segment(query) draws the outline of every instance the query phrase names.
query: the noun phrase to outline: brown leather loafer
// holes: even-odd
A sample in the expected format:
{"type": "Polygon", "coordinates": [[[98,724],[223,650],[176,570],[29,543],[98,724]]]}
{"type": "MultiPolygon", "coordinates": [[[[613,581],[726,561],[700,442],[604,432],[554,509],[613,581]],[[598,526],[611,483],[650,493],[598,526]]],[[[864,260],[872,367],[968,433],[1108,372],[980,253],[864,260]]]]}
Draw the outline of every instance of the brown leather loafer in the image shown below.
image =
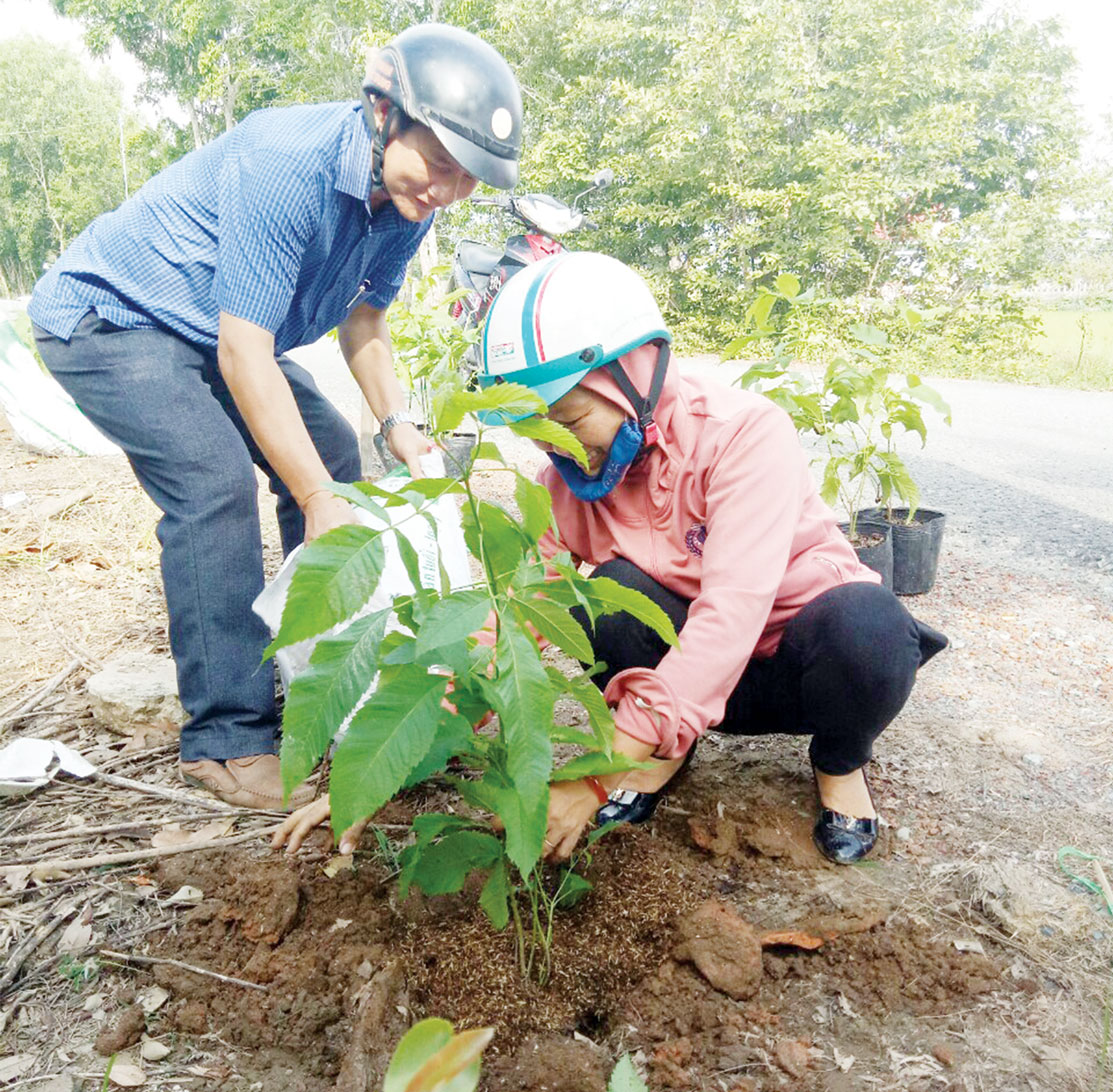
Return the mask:
{"type": "Polygon", "coordinates": [[[230,804],[250,809],[272,811],[290,811],[310,802],[314,798],[315,788],[306,781],[298,785],[284,803],[279,756],[272,754],[261,754],[229,759],[224,762],[208,759],[179,763],[179,772],[184,782],[207,790],[220,799],[230,804]]]}

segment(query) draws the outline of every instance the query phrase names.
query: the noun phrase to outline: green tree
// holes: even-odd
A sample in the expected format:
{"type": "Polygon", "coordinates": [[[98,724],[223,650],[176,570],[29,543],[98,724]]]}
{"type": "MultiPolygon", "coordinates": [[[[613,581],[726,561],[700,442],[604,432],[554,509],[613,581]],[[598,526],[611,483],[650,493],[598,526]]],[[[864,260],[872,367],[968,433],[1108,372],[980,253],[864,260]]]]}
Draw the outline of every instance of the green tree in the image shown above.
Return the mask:
{"type": "Polygon", "coordinates": [[[312,0],[299,4],[274,0],[155,0],[139,5],[131,0],[51,0],[58,13],[79,20],[86,28],[86,44],[95,55],[104,55],[115,38],[141,64],[146,76],[144,95],[154,103],[169,95],[177,99],[188,113],[195,147],[228,129],[252,109],[284,102],[355,97],[356,78],[362,67],[368,19],[381,20],[381,10],[376,4],[349,0],[312,0]]]}
{"type": "Polygon", "coordinates": [[[724,315],[730,327],[754,281],[794,268],[835,294],[874,293],[893,279],[956,300],[976,286],[1019,282],[1034,275],[1060,225],[1057,210],[1074,177],[1079,125],[1067,91],[1073,61],[1053,26],[982,14],[978,0],[899,0],[880,6],[867,0],[788,0],[774,9],[751,0],[711,0],[695,6],[672,0],[631,0],[586,10],[580,0],[500,0],[502,41],[525,86],[531,135],[523,173],[529,185],[566,195],[601,163],[612,165],[623,184],[610,193],[592,245],[634,262],[654,279],[674,314],[718,337],[706,319],[724,315]]]}
{"type": "Polygon", "coordinates": [[[0,193],[0,290],[8,295],[29,292],[47,262],[57,255],[96,215],[121,201],[125,194],[125,168],[131,190],[143,183],[152,165],[161,165],[159,136],[146,130],[123,110],[118,85],[109,77],[89,75],[76,54],[37,38],[25,37],[0,42],[0,193]]]}

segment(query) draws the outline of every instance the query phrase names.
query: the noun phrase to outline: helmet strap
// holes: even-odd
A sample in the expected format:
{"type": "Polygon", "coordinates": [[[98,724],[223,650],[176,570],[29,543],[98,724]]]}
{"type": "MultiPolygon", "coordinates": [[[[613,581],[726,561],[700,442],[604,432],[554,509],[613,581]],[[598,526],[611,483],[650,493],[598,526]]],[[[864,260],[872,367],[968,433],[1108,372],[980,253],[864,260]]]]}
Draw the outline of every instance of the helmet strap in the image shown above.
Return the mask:
{"type": "Polygon", "coordinates": [[[383,164],[386,146],[389,142],[391,131],[395,122],[401,114],[399,107],[392,100],[386,99],[389,105],[384,119],[381,125],[374,126],[372,130],[372,158],[371,173],[372,193],[384,188],[383,177],[383,164]]]}
{"type": "Polygon", "coordinates": [[[663,340],[658,343],[658,356],[648,393],[644,397],[638,392],[618,360],[609,361],[605,366],[625,396],[630,402],[637,416],[638,423],[644,434],[646,446],[650,446],[656,443],[658,438],[658,429],[653,415],[662,390],[671,354],[669,343],[663,340]]]}

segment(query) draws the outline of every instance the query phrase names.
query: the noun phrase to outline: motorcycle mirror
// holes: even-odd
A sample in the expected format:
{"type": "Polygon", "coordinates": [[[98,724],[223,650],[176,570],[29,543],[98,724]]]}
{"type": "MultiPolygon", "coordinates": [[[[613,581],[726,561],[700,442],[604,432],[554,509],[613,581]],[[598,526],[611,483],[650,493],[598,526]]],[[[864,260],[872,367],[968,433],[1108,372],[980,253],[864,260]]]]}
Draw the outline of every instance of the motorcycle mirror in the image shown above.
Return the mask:
{"type": "Polygon", "coordinates": [[[614,180],[614,173],[612,169],[608,167],[598,172],[593,179],[593,187],[597,189],[602,189],[606,188],[612,184],[614,180]]]}

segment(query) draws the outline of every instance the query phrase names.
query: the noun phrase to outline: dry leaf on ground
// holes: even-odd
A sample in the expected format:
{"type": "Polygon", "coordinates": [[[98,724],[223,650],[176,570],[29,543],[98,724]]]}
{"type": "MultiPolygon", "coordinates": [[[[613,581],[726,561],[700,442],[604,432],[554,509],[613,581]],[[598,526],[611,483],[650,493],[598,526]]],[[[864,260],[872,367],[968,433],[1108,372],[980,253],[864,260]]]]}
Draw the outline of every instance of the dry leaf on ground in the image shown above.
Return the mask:
{"type": "Polygon", "coordinates": [[[151,845],[155,848],[163,848],[202,843],[215,840],[228,835],[234,826],[234,818],[227,818],[208,823],[194,831],[182,830],[180,823],[172,823],[162,828],[151,837],[151,845]]]}
{"type": "Polygon", "coordinates": [[[139,1087],[146,1083],[147,1078],[142,1068],[130,1061],[123,1061],[117,1060],[111,1067],[108,1076],[110,1083],[124,1088],[139,1087]]]}
{"type": "Polygon", "coordinates": [[[24,1053],[0,1058],[0,1083],[6,1083],[20,1077],[29,1071],[34,1065],[36,1061],[36,1055],[31,1053],[24,1053]]]}

